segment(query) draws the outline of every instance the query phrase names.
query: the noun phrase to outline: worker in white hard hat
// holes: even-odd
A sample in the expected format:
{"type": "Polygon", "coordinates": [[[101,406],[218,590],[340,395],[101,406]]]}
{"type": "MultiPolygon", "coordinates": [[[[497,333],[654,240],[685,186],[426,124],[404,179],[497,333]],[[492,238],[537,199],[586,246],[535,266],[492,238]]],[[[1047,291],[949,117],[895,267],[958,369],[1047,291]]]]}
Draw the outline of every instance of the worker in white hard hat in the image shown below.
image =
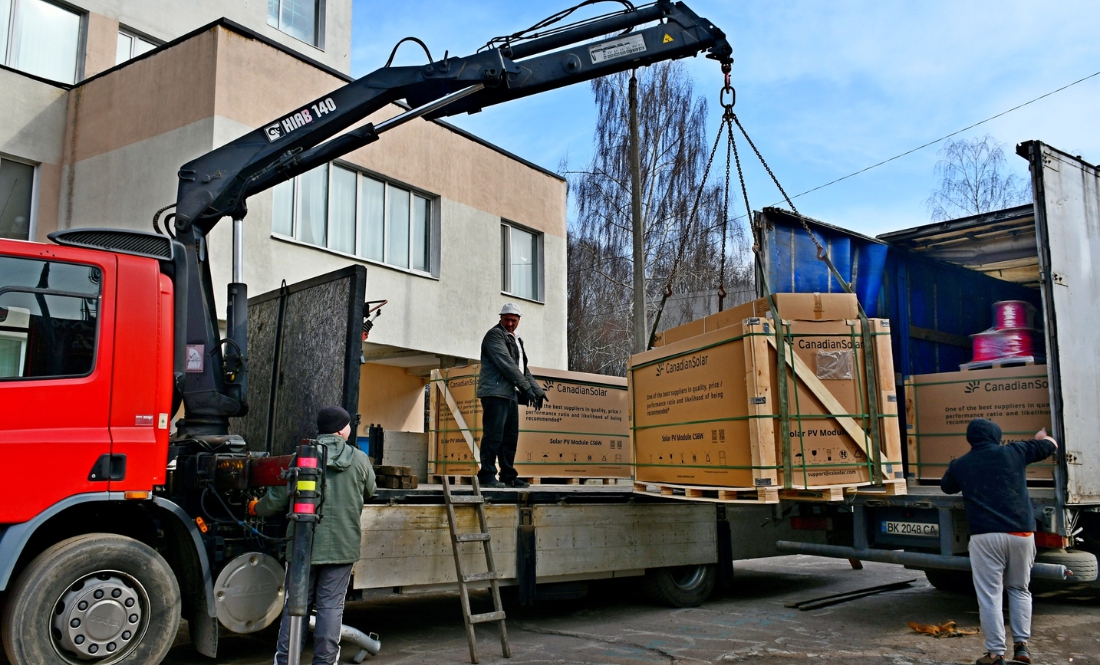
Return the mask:
{"type": "Polygon", "coordinates": [[[477,394],[483,406],[483,428],[480,452],[479,482],[483,487],[496,488],[508,487],[525,488],[530,484],[519,479],[514,464],[518,441],[518,405],[523,404],[539,411],[547,400],[545,393],[531,375],[523,342],[516,333],[521,316],[519,307],[512,303],[506,303],[500,313],[500,322],[486,333],[482,342],[479,380],[477,394]],[[496,474],[498,461],[500,466],[499,481],[496,474]]]}

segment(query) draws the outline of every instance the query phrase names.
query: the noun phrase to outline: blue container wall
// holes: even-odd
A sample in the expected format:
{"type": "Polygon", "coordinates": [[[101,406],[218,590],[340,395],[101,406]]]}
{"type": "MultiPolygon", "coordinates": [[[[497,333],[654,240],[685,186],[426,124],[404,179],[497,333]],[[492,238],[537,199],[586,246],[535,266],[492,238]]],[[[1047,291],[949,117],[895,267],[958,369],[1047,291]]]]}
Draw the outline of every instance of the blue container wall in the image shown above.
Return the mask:
{"type": "Polygon", "coordinates": [[[906,376],[921,374],[959,371],[959,365],[972,359],[972,348],[915,338],[908,334],[913,326],[966,337],[993,327],[993,303],[1004,300],[1025,300],[1041,311],[1041,296],[1038,290],[993,278],[965,268],[924,258],[906,251],[891,248],[886,261],[881,305],[883,313],[891,322],[896,371],[906,376]]]}
{"type": "MultiPolygon", "coordinates": [[[[966,337],[992,327],[992,304],[1002,300],[1025,300],[1041,311],[1040,291],[993,278],[962,267],[925,258],[916,254],[830,228],[813,226],[814,234],[827,249],[840,275],[851,284],[867,316],[888,318],[891,322],[895,370],[903,376],[919,374],[958,371],[959,365],[972,360],[972,348],[916,338],[910,335],[911,326],[966,337]]],[[[772,217],[767,241],[769,256],[768,285],[774,293],[844,292],[823,261],[817,258],[815,245],[800,224],[792,219],[772,217]]]]}
{"type": "MultiPolygon", "coordinates": [[[[773,293],[842,293],[844,289],[817,254],[816,246],[800,224],[773,219],[768,240],[769,260],[768,285],[773,293]]],[[[825,248],[842,278],[851,283],[859,301],[867,315],[873,317],[880,316],[879,304],[883,273],[888,247],[884,245],[822,227],[814,227],[814,234],[825,248]]]]}

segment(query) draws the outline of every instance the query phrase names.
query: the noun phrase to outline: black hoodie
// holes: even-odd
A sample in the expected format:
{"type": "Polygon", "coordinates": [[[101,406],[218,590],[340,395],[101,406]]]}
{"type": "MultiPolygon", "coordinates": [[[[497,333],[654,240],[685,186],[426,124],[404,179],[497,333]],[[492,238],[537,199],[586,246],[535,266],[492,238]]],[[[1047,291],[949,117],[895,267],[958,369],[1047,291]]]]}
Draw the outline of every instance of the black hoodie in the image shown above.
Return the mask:
{"type": "Polygon", "coordinates": [[[1048,458],[1057,450],[1055,444],[1048,439],[1019,441],[1001,445],[1001,429],[990,420],[978,418],[971,421],[967,429],[967,439],[972,447],[968,453],[952,461],[941,481],[941,489],[947,494],[963,493],[970,534],[996,533],[1033,532],[1036,524],[1026,484],[1026,465],[1048,458]]]}

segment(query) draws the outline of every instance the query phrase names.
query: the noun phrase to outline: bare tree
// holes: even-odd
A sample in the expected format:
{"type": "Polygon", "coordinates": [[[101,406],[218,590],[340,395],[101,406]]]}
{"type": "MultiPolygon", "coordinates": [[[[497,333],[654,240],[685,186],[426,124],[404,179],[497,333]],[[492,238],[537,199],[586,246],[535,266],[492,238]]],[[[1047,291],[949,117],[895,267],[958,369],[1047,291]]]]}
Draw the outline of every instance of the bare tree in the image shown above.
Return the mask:
{"type": "Polygon", "coordinates": [[[1031,200],[1030,183],[1015,174],[1006,174],[1006,162],[1002,144],[989,135],[979,138],[950,140],[939,152],[940,158],[935,167],[936,174],[940,179],[939,188],[925,201],[934,222],[1001,209],[1026,203],[1031,200]]]}
{"type": "MultiPolygon", "coordinates": [[[[703,182],[710,146],[705,132],[708,107],[705,98],[695,98],[692,80],[679,62],[657,64],[639,72],[639,108],[643,228],[647,309],[650,322],[670,276],[675,270],[674,292],[685,293],[718,289],[722,253],[722,228],[726,228],[726,288],[729,293],[751,291],[743,287],[752,280],[747,258],[749,245],[744,227],[734,223],[723,224],[723,195],[719,186],[703,182]],[[698,209],[693,219],[690,211],[698,198],[698,209]]],[[[595,150],[591,163],[581,171],[570,171],[565,165],[578,216],[569,229],[569,359],[570,369],[623,375],[632,346],[632,235],[630,185],[628,72],[592,81],[597,111],[595,150]]],[[[722,171],[724,164],[715,166],[714,171],[722,171]]]]}

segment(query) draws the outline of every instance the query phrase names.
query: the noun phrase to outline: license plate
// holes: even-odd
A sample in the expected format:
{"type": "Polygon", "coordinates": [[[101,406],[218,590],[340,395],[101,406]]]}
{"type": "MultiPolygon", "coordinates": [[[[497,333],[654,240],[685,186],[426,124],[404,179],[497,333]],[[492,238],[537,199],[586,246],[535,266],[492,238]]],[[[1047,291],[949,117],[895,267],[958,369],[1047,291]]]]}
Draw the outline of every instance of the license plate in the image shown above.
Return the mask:
{"type": "Polygon", "coordinates": [[[885,521],[881,523],[881,529],[883,534],[931,537],[939,537],[939,525],[936,523],[929,523],[894,521],[885,521]]]}

